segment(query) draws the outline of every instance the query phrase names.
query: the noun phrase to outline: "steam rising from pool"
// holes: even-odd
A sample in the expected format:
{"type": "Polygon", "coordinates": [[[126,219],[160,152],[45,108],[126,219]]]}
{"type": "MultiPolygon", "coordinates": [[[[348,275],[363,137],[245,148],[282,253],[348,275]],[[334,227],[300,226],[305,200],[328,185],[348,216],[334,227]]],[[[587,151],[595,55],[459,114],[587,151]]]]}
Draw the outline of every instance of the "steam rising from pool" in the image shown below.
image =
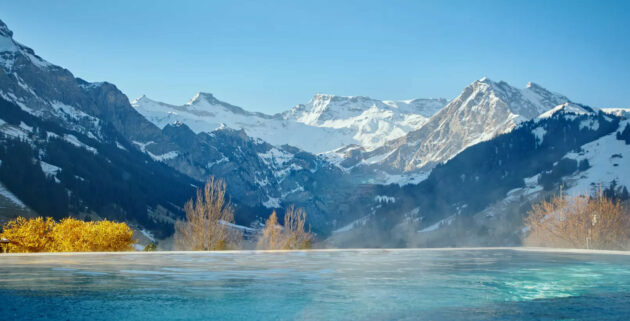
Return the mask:
{"type": "Polygon", "coordinates": [[[622,316],[630,314],[630,256],[584,252],[544,252],[507,249],[461,249],[457,250],[352,250],[297,252],[169,253],[55,255],[33,256],[0,256],[0,300],[0,315],[8,318],[65,320],[69,319],[117,319],[135,320],[158,319],[307,320],[406,319],[518,319],[564,317],[595,318],[602,315],[622,316]]]}

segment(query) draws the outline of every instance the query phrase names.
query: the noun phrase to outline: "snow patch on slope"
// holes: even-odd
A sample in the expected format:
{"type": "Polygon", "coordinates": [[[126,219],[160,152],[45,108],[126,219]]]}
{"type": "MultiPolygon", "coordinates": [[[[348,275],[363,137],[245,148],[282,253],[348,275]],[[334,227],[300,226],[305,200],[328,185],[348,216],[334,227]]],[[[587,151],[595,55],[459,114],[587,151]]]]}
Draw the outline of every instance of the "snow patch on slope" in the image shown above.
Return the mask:
{"type": "Polygon", "coordinates": [[[369,220],[370,216],[364,216],[338,229],[333,231],[333,234],[347,232],[352,230],[357,227],[364,226],[369,220]]]}
{"type": "Polygon", "coordinates": [[[63,139],[69,143],[77,147],[82,148],[83,148],[94,154],[97,154],[97,150],[95,148],[88,145],[80,141],[76,136],[69,134],[64,134],[63,139]]]}
{"type": "Polygon", "coordinates": [[[532,130],[532,134],[535,136],[536,140],[536,144],[539,146],[543,143],[544,137],[545,133],[546,135],[546,131],[544,128],[540,127],[536,127],[536,128],[532,130]]]}
{"type": "Polygon", "coordinates": [[[0,195],[6,198],[19,207],[24,208],[26,208],[26,205],[16,196],[11,192],[1,183],[0,184],[0,195]]]}
{"type": "Polygon", "coordinates": [[[42,169],[43,172],[48,176],[54,176],[59,172],[61,171],[61,168],[57,166],[53,165],[43,161],[40,161],[40,165],[42,169]]]}
{"type": "MultiPolygon", "coordinates": [[[[580,161],[586,159],[591,167],[585,171],[577,174],[571,179],[573,181],[567,192],[573,195],[584,193],[589,194],[597,190],[600,186],[604,188],[608,187],[613,180],[619,185],[630,188],[630,145],[626,145],[624,141],[617,140],[616,135],[617,132],[614,132],[582,146],[582,152],[577,153],[573,152],[569,153],[564,157],[580,161]]],[[[624,129],[629,122],[628,120],[620,122],[620,130],[624,129]]]]}
{"type": "Polygon", "coordinates": [[[455,219],[457,215],[452,215],[431,225],[419,231],[421,233],[432,232],[437,230],[442,227],[450,225],[455,219]]]}

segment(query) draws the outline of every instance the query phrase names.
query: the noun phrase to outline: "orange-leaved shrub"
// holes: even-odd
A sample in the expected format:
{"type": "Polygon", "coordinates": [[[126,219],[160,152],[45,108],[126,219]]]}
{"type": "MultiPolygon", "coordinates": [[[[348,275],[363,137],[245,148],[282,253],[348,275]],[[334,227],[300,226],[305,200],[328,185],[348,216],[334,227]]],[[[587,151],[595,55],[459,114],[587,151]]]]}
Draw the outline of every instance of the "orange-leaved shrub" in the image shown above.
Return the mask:
{"type": "Polygon", "coordinates": [[[72,218],[66,218],[57,223],[51,218],[39,218],[28,219],[19,217],[4,225],[3,230],[0,236],[10,241],[8,248],[9,252],[70,252],[111,251],[126,251],[131,250],[134,243],[132,231],[126,223],[118,223],[106,220],[94,222],[86,222],[72,218]]]}

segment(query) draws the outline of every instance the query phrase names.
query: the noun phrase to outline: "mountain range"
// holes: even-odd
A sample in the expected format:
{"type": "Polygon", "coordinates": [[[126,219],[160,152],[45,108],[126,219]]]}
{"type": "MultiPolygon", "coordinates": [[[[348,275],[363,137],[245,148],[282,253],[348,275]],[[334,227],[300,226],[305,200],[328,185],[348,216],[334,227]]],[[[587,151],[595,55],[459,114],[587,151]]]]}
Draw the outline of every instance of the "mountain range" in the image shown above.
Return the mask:
{"type": "Polygon", "coordinates": [[[15,41],[9,27],[0,22],[0,220],[19,215],[80,216],[123,220],[163,238],[171,234],[173,222],[182,217],[183,205],[210,175],[224,179],[236,211],[236,222],[242,225],[258,225],[273,210],[292,204],[305,208],[314,231],[331,246],[412,246],[450,245],[451,235],[463,235],[458,244],[501,244],[518,242],[523,210],[528,204],[566,185],[565,189],[575,193],[601,184],[623,197],[630,180],[628,164],[630,135],[626,108],[602,109],[582,105],[531,82],[523,89],[485,78],[473,82],[451,101],[434,97],[399,101],[317,94],[307,102],[273,115],[249,111],[201,92],[184,105],[173,105],[141,97],[132,101],[112,83],[88,82],[36,55],[35,51],[15,41]]]}

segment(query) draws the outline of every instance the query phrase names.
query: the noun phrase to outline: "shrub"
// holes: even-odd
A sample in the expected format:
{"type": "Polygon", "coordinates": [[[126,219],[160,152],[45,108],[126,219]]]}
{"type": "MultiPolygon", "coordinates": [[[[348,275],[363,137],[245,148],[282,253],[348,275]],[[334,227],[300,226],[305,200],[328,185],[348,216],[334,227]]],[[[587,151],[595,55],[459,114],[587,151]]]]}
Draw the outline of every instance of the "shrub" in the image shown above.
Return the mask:
{"type": "Polygon", "coordinates": [[[52,218],[45,218],[40,217],[32,219],[28,219],[21,217],[15,219],[10,221],[3,226],[3,231],[0,236],[11,241],[11,242],[8,246],[8,252],[46,252],[51,251],[51,245],[53,244],[52,231],[55,223],[52,218]]]}
{"type": "Polygon", "coordinates": [[[585,171],[590,168],[590,164],[588,160],[589,159],[584,159],[580,161],[579,160],[578,169],[580,171],[585,171]]]}
{"type": "Polygon", "coordinates": [[[124,223],[118,223],[106,220],[101,221],[84,223],[84,227],[86,230],[85,234],[90,236],[91,241],[87,250],[88,251],[125,251],[132,250],[132,244],[134,244],[132,230],[124,223]]]}
{"type": "Polygon", "coordinates": [[[1,236],[10,240],[9,252],[79,252],[102,251],[129,251],[134,243],[131,229],[124,223],[118,223],[105,220],[96,222],[86,222],[71,218],[66,218],[57,223],[51,218],[41,218],[27,219],[20,217],[9,222],[4,226],[1,236]]]}
{"type": "Polygon", "coordinates": [[[144,251],[148,252],[151,251],[156,251],[157,249],[157,244],[154,242],[151,243],[145,246],[144,251]]]}
{"type": "Polygon", "coordinates": [[[557,247],[603,249],[627,249],[630,244],[630,215],[627,210],[623,208],[619,200],[614,201],[600,194],[593,198],[583,195],[569,197],[560,195],[554,197],[550,200],[534,204],[525,219],[525,224],[529,229],[529,234],[524,241],[526,245],[557,247]]]}

